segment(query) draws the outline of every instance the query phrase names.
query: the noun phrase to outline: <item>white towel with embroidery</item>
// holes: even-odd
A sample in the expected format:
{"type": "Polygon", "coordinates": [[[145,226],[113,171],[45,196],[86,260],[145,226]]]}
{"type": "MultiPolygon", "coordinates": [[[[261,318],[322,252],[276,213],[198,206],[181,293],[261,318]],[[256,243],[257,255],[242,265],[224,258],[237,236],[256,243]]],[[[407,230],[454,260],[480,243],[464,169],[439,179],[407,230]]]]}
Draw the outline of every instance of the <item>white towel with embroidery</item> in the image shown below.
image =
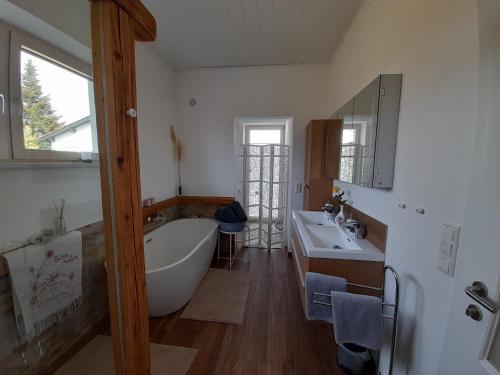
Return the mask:
{"type": "Polygon", "coordinates": [[[81,232],[73,231],[55,238],[44,244],[28,246],[3,254],[7,260],[10,274],[17,328],[22,341],[30,341],[60,321],[69,313],[77,309],[81,302],[82,294],[82,237],[81,232]]]}

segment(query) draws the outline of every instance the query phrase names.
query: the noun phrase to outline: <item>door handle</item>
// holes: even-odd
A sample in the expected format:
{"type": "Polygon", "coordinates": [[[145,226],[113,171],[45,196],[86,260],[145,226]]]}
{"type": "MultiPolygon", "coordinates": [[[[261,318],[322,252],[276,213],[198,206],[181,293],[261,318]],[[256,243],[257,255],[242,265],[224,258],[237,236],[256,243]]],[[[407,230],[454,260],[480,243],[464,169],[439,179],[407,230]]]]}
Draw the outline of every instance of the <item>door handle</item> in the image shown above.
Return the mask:
{"type": "Polygon", "coordinates": [[[494,314],[499,310],[495,302],[489,299],[488,296],[487,288],[485,284],[479,281],[474,281],[472,285],[465,288],[465,293],[471,298],[491,313],[494,314]]]}
{"type": "Polygon", "coordinates": [[[1,114],[4,114],[5,112],[5,98],[3,94],[0,94],[1,106],[1,114]]]}

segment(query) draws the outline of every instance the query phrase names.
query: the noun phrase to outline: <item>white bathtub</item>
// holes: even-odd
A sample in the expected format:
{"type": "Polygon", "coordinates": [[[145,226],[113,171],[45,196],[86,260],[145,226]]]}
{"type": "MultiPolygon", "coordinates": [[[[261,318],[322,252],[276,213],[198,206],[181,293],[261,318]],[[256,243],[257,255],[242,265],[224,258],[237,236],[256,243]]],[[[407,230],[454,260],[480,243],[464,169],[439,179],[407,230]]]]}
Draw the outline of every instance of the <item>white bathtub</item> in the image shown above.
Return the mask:
{"type": "Polygon", "coordinates": [[[181,219],[170,222],[145,235],[145,258],[149,316],[154,317],[169,314],[181,308],[190,300],[208,269],[214,253],[217,237],[218,225],[213,219],[181,219]]]}

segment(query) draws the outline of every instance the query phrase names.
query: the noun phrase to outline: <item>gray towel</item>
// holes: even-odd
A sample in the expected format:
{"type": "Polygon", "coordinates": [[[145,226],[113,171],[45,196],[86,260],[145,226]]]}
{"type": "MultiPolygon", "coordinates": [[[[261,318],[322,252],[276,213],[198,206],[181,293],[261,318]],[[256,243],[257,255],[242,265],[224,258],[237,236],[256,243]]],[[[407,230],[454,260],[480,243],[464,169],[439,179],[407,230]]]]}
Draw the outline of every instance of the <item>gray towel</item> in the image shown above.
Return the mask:
{"type": "Polygon", "coordinates": [[[306,291],[306,315],[308,320],[323,320],[332,323],[332,318],[331,307],[317,304],[313,304],[313,299],[327,303],[331,303],[331,298],[320,296],[313,296],[313,291],[330,295],[332,291],[346,291],[346,280],[343,278],[311,272],[307,272],[305,277],[306,291]]]}
{"type": "Polygon", "coordinates": [[[338,344],[347,343],[353,343],[370,349],[377,350],[381,348],[383,339],[382,314],[382,302],[380,298],[364,295],[334,291],[330,294],[333,306],[332,313],[332,317],[335,335],[335,339],[338,344]]]}

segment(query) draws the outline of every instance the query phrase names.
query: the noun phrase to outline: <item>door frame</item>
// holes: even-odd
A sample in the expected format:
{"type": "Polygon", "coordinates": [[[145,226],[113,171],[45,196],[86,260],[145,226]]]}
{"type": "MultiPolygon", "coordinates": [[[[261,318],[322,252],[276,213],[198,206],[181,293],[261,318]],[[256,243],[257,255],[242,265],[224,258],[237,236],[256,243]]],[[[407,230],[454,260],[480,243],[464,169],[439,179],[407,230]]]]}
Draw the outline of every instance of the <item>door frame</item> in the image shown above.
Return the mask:
{"type": "Polygon", "coordinates": [[[91,24],[94,88],[97,120],[104,228],[106,241],[107,283],[115,368],[115,374],[150,374],[148,315],[143,240],[143,225],[141,200],[136,109],[137,103],[135,81],[135,41],[154,41],[156,36],[156,24],[154,18],[139,0],[91,0],[91,24]]]}

